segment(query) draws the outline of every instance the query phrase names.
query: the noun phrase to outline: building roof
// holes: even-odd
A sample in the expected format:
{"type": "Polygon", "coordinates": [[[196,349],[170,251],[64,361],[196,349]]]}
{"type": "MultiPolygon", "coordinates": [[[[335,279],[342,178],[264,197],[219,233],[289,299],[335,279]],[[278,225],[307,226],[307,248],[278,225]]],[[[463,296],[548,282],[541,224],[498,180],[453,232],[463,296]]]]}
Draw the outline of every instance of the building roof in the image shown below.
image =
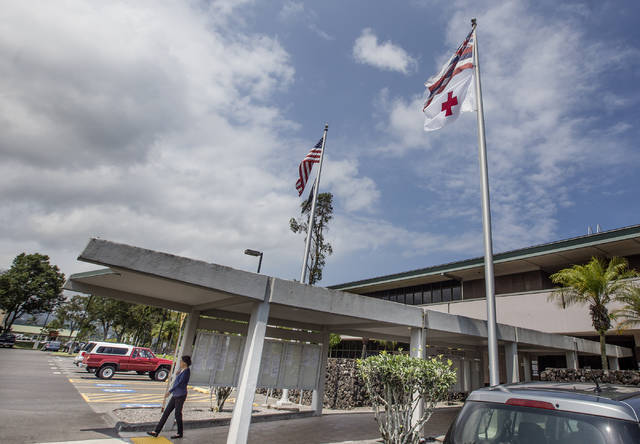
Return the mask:
{"type": "MultiPolygon", "coordinates": [[[[11,329],[12,333],[35,334],[43,334],[43,326],[35,326],[19,324],[13,323],[11,329]]],[[[64,337],[69,337],[70,333],[70,329],[57,329],[59,336],[64,337]]],[[[77,336],[77,331],[74,331],[73,337],[77,336]]]]}
{"type": "MultiPolygon", "coordinates": [[[[572,238],[494,254],[494,272],[496,276],[539,270],[554,272],[569,265],[587,262],[592,256],[608,257],[640,254],[640,225],[626,227],[572,238]]],[[[356,293],[362,293],[447,280],[469,280],[482,279],[484,275],[484,256],[398,273],[335,285],[328,288],[350,291],[356,293]]]]}
{"type": "MultiPolygon", "coordinates": [[[[488,333],[487,321],[433,311],[420,307],[337,291],[234,269],[228,267],[100,239],[91,239],[78,260],[109,267],[109,269],[71,275],[65,284],[65,289],[197,314],[204,316],[203,325],[225,325],[224,332],[232,321],[248,322],[256,309],[256,303],[268,302],[268,327],[283,327],[315,332],[326,332],[409,343],[412,330],[428,328],[430,340],[442,345],[460,345],[480,346],[485,344],[488,333]]],[[[499,342],[517,342],[523,350],[577,351],[596,355],[600,353],[600,346],[598,342],[501,324],[497,324],[497,336],[499,342]]],[[[632,351],[627,348],[606,344],[607,355],[617,357],[631,356],[632,351]]]]}

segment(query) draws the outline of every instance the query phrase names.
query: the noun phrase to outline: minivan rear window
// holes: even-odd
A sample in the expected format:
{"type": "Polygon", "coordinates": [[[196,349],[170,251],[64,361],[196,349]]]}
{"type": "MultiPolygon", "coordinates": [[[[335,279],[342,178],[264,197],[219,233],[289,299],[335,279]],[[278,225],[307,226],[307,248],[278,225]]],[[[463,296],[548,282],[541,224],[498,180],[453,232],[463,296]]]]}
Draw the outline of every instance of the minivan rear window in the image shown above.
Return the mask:
{"type": "Polygon", "coordinates": [[[555,410],[473,401],[467,401],[455,422],[452,425],[445,439],[444,444],[502,444],[507,443],[530,444],[623,444],[640,442],[640,428],[638,423],[605,417],[555,410]]]}
{"type": "Polygon", "coordinates": [[[88,342],[82,349],[82,351],[89,352],[93,349],[96,344],[97,343],[92,342],[88,342]]]}
{"type": "Polygon", "coordinates": [[[101,346],[97,349],[96,353],[107,354],[122,355],[126,355],[126,354],[128,350],[127,348],[118,347],[106,346],[101,346]]]}

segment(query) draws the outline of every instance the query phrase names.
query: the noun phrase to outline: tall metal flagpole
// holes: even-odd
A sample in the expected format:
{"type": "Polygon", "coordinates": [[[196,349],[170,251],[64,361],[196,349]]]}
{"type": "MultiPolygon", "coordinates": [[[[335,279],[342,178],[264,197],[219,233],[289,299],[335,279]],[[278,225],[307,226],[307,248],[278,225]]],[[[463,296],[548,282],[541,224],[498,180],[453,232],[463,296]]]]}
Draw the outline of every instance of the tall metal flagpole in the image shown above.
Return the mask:
{"type": "Polygon", "coordinates": [[[325,124],[322,143],[321,156],[320,158],[318,172],[313,190],[314,195],[313,196],[312,205],[309,217],[307,238],[306,239],[305,251],[303,261],[300,279],[300,283],[304,283],[306,279],[307,266],[308,258],[310,250],[313,226],[314,226],[315,212],[316,205],[319,188],[320,178],[323,162],[326,138],[328,130],[328,124],[325,124]]]}
{"type": "Polygon", "coordinates": [[[473,54],[473,61],[475,73],[475,90],[477,111],[479,154],[482,194],[483,229],[484,245],[485,269],[485,285],[487,309],[488,337],[488,350],[490,385],[494,386],[499,384],[499,374],[496,315],[496,306],[494,284],[494,276],[492,242],[490,204],[487,159],[484,120],[479,64],[478,43],[476,32],[476,19],[472,19],[474,47],[473,54]]]}
{"type": "MultiPolygon", "coordinates": [[[[300,279],[300,283],[304,283],[306,278],[307,265],[311,242],[312,232],[314,223],[316,203],[318,194],[320,178],[323,162],[326,138],[328,130],[328,124],[325,125],[322,141],[321,155],[319,163],[318,173],[312,190],[313,194],[312,205],[309,216],[308,229],[302,266],[300,279]]],[[[283,388],[281,398],[277,402],[278,405],[289,404],[289,389],[283,388]]]]}

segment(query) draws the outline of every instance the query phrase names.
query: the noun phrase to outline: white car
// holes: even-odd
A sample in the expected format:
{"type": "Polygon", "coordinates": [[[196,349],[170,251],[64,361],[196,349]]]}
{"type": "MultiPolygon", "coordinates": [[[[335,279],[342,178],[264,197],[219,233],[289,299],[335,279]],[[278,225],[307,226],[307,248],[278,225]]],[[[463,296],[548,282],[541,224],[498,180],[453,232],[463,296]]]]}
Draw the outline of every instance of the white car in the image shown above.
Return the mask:
{"type": "Polygon", "coordinates": [[[76,356],[73,361],[75,365],[81,367],[83,366],[82,362],[85,356],[86,355],[96,350],[97,346],[118,346],[133,347],[126,344],[113,343],[109,342],[104,342],[90,341],[82,348],[76,356]]]}

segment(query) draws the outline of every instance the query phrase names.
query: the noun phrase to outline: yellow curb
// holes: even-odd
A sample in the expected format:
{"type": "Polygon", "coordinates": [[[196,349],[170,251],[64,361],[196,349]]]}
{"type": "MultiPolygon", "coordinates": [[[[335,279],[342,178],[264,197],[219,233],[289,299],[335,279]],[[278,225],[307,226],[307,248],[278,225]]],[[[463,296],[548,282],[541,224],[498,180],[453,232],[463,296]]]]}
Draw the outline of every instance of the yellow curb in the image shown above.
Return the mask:
{"type": "Polygon", "coordinates": [[[206,394],[210,394],[210,390],[199,387],[193,386],[191,386],[189,384],[188,388],[198,392],[206,394]]]}

